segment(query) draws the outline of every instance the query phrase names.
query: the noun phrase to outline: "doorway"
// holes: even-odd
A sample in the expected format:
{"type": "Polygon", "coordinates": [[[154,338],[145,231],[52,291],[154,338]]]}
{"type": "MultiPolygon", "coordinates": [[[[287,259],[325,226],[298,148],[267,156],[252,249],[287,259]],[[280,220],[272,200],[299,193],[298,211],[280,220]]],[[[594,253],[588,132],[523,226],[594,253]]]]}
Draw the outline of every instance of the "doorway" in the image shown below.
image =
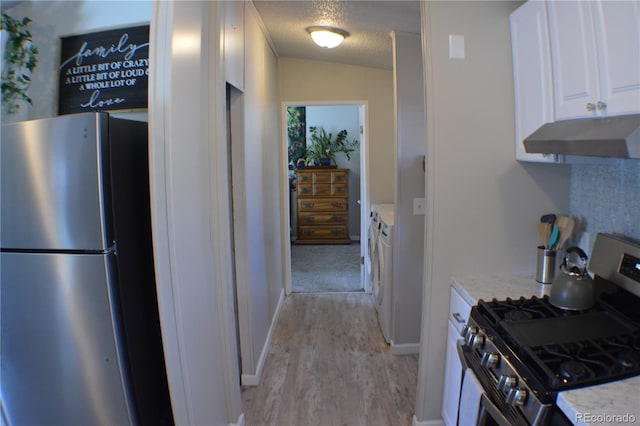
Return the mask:
{"type": "MultiPolygon", "coordinates": [[[[366,117],[367,113],[366,102],[358,101],[348,102],[286,102],[282,103],[283,125],[283,141],[286,170],[283,211],[287,212],[288,249],[285,258],[285,292],[330,292],[371,291],[366,284],[364,261],[366,238],[368,188],[367,183],[366,117]],[[304,239],[298,239],[298,229],[306,229],[306,222],[299,228],[298,217],[308,220],[307,212],[298,212],[298,174],[310,173],[316,164],[312,162],[313,155],[305,155],[305,149],[312,150],[311,143],[314,127],[317,135],[320,128],[334,140],[341,131],[346,130],[346,141],[351,142],[355,138],[358,142],[348,154],[338,152],[332,162],[337,172],[347,169],[348,189],[347,209],[348,223],[348,238],[352,244],[298,244],[304,239]],[[297,174],[296,170],[304,170],[297,174]]],[[[333,215],[327,220],[338,220],[338,215],[333,215]]]]}

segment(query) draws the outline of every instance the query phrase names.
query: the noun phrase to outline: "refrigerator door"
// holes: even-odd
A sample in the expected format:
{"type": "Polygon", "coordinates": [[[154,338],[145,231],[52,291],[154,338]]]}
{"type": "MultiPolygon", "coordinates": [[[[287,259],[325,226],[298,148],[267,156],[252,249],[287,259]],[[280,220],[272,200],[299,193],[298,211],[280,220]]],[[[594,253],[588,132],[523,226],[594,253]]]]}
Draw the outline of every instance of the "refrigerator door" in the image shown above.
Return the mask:
{"type": "Polygon", "coordinates": [[[91,113],[2,125],[0,144],[0,248],[7,249],[64,250],[80,250],[101,251],[111,245],[110,188],[108,177],[108,137],[107,114],[91,113]]]}
{"type": "Polygon", "coordinates": [[[3,409],[9,425],[129,425],[133,423],[122,360],[117,325],[113,323],[115,314],[112,274],[113,255],[12,253],[2,252],[0,256],[0,302],[1,362],[0,381],[3,409]]]}

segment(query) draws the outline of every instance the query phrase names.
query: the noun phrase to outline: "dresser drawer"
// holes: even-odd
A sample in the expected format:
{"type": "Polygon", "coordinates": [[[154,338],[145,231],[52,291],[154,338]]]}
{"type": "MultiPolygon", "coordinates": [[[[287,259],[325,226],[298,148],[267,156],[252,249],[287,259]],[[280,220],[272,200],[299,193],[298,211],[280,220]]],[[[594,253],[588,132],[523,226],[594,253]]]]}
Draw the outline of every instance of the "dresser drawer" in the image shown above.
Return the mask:
{"type": "Polygon", "coordinates": [[[318,172],[314,173],[313,178],[314,183],[318,184],[319,183],[325,183],[330,184],[332,181],[332,174],[328,172],[318,172]]]}
{"type": "Polygon", "coordinates": [[[332,172],[331,175],[331,182],[334,183],[342,183],[346,184],[347,180],[347,173],[345,172],[332,172]]]}
{"type": "Polygon", "coordinates": [[[298,199],[298,212],[307,212],[311,211],[316,212],[329,212],[338,211],[342,212],[347,210],[347,201],[343,199],[298,199]]]}
{"type": "Polygon", "coordinates": [[[313,196],[313,184],[311,183],[298,183],[297,188],[298,197],[307,196],[313,196]]]}
{"type": "Polygon", "coordinates": [[[331,188],[331,195],[336,196],[347,196],[347,188],[346,184],[334,183],[331,188]]]}
{"type": "Polygon", "coordinates": [[[298,185],[302,183],[312,183],[313,181],[313,174],[307,173],[296,172],[296,178],[298,185]]]}
{"type": "Polygon", "coordinates": [[[347,222],[347,216],[346,212],[341,213],[321,212],[322,213],[314,212],[301,212],[299,216],[299,224],[302,225],[345,225],[347,222]]]}
{"type": "Polygon", "coordinates": [[[319,240],[346,239],[348,238],[347,230],[347,226],[308,226],[298,225],[298,238],[303,239],[315,239],[319,240]]]}

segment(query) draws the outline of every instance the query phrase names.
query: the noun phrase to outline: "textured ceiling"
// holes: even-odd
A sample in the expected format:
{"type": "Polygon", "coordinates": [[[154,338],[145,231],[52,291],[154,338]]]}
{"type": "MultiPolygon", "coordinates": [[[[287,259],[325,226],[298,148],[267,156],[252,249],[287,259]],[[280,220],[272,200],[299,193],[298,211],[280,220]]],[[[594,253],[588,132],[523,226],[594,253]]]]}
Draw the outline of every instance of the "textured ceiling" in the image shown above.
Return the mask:
{"type": "Polygon", "coordinates": [[[298,58],[342,63],[387,69],[392,69],[392,52],[390,34],[391,30],[420,34],[420,7],[418,1],[311,0],[303,1],[280,1],[252,0],[275,46],[278,55],[284,57],[298,58]],[[328,25],[344,29],[351,34],[341,45],[333,49],[320,48],[314,44],[305,28],[314,25],[328,25]]]}

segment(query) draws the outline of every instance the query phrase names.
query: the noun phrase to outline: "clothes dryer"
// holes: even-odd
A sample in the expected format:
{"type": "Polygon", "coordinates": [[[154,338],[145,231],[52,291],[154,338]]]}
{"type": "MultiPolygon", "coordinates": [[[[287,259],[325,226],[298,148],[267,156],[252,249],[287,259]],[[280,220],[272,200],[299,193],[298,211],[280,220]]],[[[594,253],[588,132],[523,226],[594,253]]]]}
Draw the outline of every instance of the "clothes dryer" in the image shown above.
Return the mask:
{"type": "Polygon", "coordinates": [[[378,236],[379,236],[381,227],[380,222],[380,211],[391,211],[395,208],[393,204],[373,204],[371,208],[369,219],[369,223],[367,241],[367,255],[365,260],[367,285],[367,291],[372,291],[374,278],[374,266],[376,263],[378,236]]]}

